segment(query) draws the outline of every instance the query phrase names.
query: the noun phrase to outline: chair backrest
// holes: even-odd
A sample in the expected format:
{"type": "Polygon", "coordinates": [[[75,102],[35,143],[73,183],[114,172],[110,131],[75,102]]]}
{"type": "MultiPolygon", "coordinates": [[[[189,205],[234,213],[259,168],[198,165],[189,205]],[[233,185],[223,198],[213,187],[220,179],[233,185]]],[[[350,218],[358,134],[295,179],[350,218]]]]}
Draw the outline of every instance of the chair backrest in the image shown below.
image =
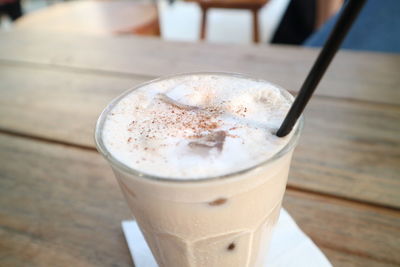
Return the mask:
{"type": "MultiPolygon", "coordinates": [[[[368,0],[365,5],[359,16],[350,30],[341,47],[347,49],[385,52],[400,53],[400,0],[368,0]]],[[[303,44],[307,46],[318,47],[323,45],[334,25],[339,15],[338,13],[309,38],[303,44]]]]}

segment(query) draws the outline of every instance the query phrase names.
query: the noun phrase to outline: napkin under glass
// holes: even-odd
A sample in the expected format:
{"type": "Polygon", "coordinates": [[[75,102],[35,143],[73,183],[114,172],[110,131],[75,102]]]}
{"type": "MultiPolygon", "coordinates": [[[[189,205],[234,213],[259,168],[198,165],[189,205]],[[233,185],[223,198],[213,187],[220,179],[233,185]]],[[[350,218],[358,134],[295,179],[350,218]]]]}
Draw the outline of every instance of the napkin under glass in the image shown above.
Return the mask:
{"type": "MultiPolygon", "coordinates": [[[[264,253],[268,253],[265,267],[331,267],[331,264],[323,253],[305,233],[299,228],[294,220],[285,209],[281,209],[279,219],[274,229],[272,236],[269,250],[264,253]]],[[[123,221],[122,224],[123,231],[133,260],[136,267],[156,267],[158,266],[136,222],[137,221],[123,221]]]]}

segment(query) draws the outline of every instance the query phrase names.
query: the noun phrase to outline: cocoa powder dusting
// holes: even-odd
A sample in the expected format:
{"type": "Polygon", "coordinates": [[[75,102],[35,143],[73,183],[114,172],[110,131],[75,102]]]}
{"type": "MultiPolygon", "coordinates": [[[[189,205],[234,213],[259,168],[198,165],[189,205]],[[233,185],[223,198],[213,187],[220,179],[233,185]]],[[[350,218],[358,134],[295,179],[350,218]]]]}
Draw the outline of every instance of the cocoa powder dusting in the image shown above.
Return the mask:
{"type": "MultiPolygon", "coordinates": [[[[201,135],[203,133],[208,131],[210,132],[220,127],[220,121],[217,121],[217,117],[222,112],[216,107],[206,108],[202,109],[197,107],[188,106],[177,102],[165,96],[161,98],[163,101],[163,103],[169,106],[169,113],[162,113],[156,114],[156,118],[152,120],[152,124],[156,124],[161,125],[168,128],[175,128],[178,132],[183,132],[186,130],[190,130],[194,132],[191,136],[201,135]]],[[[142,131],[145,130],[143,125],[142,131]]],[[[150,131],[148,128],[147,130],[149,133],[150,131]]]]}
{"type": "MultiPolygon", "coordinates": [[[[225,139],[228,134],[224,131],[217,130],[223,122],[218,118],[223,112],[219,106],[214,106],[201,108],[180,103],[163,94],[158,94],[158,105],[153,106],[154,110],[150,110],[146,107],[147,111],[152,118],[149,120],[140,120],[132,121],[128,126],[128,131],[132,132],[136,131],[142,138],[149,140],[157,139],[161,141],[158,145],[163,148],[163,135],[158,133],[166,132],[164,136],[189,139],[189,147],[201,155],[206,156],[214,148],[221,152],[222,151],[225,139]]],[[[132,138],[129,138],[127,143],[132,142],[132,138]]],[[[140,108],[136,107],[135,109],[140,113],[140,108]]],[[[148,152],[148,146],[143,149],[148,152]]]]}

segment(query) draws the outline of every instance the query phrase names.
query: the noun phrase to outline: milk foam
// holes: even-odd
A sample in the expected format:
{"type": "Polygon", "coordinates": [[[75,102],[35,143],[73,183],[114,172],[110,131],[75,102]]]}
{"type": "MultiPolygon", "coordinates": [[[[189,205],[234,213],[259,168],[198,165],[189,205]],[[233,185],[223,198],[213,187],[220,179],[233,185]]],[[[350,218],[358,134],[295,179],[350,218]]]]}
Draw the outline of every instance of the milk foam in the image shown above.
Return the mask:
{"type": "Polygon", "coordinates": [[[147,84],[133,91],[120,100],[107,115],[103,128],[102,138],[107,149],[114,157],[126,165],[138,171],[159,177],[170,177],[178,179],[198,179],[222,175],[246,169],[270,158],[287,144],[291,137],[278,138],[274,134],[282,122],[293,100],[292,96],[269,83],[238,77],[219,74],[195,74],[176,77],[147,84]]]}

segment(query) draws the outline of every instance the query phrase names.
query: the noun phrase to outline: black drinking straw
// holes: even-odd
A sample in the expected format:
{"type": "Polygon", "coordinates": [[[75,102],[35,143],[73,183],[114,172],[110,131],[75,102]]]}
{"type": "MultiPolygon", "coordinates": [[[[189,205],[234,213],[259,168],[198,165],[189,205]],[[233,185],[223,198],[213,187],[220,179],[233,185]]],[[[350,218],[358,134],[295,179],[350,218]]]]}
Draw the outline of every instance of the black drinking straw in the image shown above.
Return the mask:
{"type": "Polygon", "coordinates": [[[331,33],[303,84],[296,98],[282,124],[276,134],[279,137],[283,137],[290,133],[298,118],[299,118],[325,72],[337,51],[350,28],[366,1],[367,0],[347,0],[339,18],[331,33]]]}

